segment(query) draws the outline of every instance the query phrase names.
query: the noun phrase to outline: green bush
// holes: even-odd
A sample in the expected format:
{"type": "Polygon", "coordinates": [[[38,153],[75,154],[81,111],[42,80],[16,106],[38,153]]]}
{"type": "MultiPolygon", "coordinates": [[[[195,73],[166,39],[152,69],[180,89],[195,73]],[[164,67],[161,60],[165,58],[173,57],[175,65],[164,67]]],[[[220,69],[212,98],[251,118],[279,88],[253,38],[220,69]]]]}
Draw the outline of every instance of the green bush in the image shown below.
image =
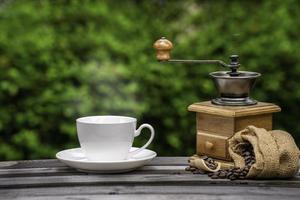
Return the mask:
{"type": "MultiPolygon", "coordinates": [[[[275,128],[285,129],[293,134],[299,145],[300,141],[299,107],[300,99],[300,41],[298,37],[300,30],[300,2],[295,0],[245,1],[216,1],[170,1],[164,0],[142,1],[58,1],[47,0],[39,1],[1,1],[0,6],[0,157],[1,160],[20,159],[52,158],[58,150],[78,146],[75,124],[75,119],[80,116],[110,114],[137,116],[139,123],[148,122],[156,128],[156,137],[151,147],[161,155],[189,155],[195,152],[195,120],[194,113],[189,113],[186,109],[188,105],[194,102],[208,100],[218,95],[207,73],[221,69],[217,66],[180,65],[160,63],[156,62],[152,43],[161,36],[165,36],[172,40],[175,46],[173,57],[184,58],[207,58],[228,60],[229,54],[239,54],[244,69],[263,73],[251,96],[261,101],[274,102],[282,107],[282,113],[276,115],[274,122],[275,128]]],[[[135,146],[141,145],[147,138],[146,133],[135,141],[135,146]]]]}

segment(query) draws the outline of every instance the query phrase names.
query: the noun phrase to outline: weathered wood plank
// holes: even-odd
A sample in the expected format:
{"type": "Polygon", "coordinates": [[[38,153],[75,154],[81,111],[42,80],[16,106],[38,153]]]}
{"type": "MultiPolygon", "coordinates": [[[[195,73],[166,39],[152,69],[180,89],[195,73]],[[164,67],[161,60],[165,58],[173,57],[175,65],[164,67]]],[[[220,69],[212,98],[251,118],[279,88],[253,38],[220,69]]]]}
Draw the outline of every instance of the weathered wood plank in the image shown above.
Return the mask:
{"type": "MultiPolygon", "coordinates": [[[[0,178],[3,177],[18,177],[39,176],[47,176],[68,175],[86,175],[90,173],[87,173],[81,172],[69,167],[61,167],[57,168],[38,168],[30,169],[32,168],[12,169],[0,169],[0,178]]],[[[185,166],[144,166],[126,174],[144,174],[148,173],[153,174],[163,173],[168,174],[187,173],[191,173],[185,171],[185,166]]]]}
{"type": "Polygon", "coordinates": [[[8,161],[0,162],[0,169],[12,169],[29,168],[35,168],[50,167],[48,168],[55,167],[63,167],[67,166],[56,159],[48,159],[46,160],[28,160],[12,161],[8,161]]]}
{"type": "MultiPolygon", "coordinates": [[[[261,195],[257,196],[249,195],[232,195],[220,196],[212,194],[187,194],[181,195],[183,194],[167,195],[154,194],[132,195],[86,195],[85,194],[81,195],[57,196],[48,196],[41,199],[46,200],[97,200],[101,199],[110,200],[151,200],[155,199],[156,200],[168,200],[172,199],[177,200],[177,199],[184,200],[197,200],[201,199],[206,200],[250,200],[248,199],[255,200],[283,200],[281,199],[288,200],[299,200],[299,197],[292,196],[287,194],[284,197],[280,196],[261,195]]],[[[7,198],[6,200],[14,199],[15,200],[40,200],[41,197],[15,197],[13,198],[7,198]]]]}
{"type": "Polygon", "coordinates": [[[187,164],[187,157],[158,157],[147,165],[130,173],[109,175],[91,174],[80,172],[68,167],[56,160],[15,161],[5,162],[0,162],[0,199],[56,199],[54,200],[66,199],[139,199],[143,198],[143,200],[152,199],[221,199],[270,199],[274,200],[279,199],[299,199],[300,193],[300,178],[299,176],[289,180],[243,180],[232,181],[219,179],[211,179],[205,175],[194,175],[183,170],[187,164]]]}
{"type": "Polygon", "coordinates": [[[163,186],[159,185],[151,185],[147,186],[133,185],[121,186],[123,185],[111,186],[104,185],[102,186],[85,186],[77,187],[79,186],[69,187],[60,187],[32,188],[10,189],[0,190],[1,196],[2,198],[21,197],[33,197],[58,196],[81,195],[110,195],[122,195],[135,194],[139,195],[144,194],[209,194],[222,196],[227,195],[251,195],[255,196],[259,195],[280,196],[284,199],[285,196],[293,196],[298,197],[300,196],[300,192],[299,188],[271,187],[260,187],[256,186],[248,187],[217,186],[212,187],[210,186],[202,186],[200,187],[195,185],[185,186],[174,186],[167,185],[163,186]]]}
{"type": "MultiPolygon", "coordinates": [[[[24,176],[39,176],[37,175],[45,176],[59,174],[61,175],[66,174],[88,174],[86,173],[77,171],[77,170],[72,168],[65,165],[58,167],[44,167],[37,168],[39,167],[31,168],[26,167],[24,168],[0,168],[0,177],[5,177],[24,176]]],[[[184,170],[187,165],[188,164],[178,165],[165,165],[165,163],[162,165],[155,166],[154,163],[150,163],[142,168],[136,169],[137,173],[140,173],[140,171],[151,171],[151,173],[162,173],[160,172],[164,171],[167,173],[174,172],[174,173],[179,171],[180,172],[184,171],[184,170]]],[[[297,175],[298,176],[300,176],[300,170],[297,175]]],[[[135,171],[131,172],[129,173],[134,173],[135,171]]]]}
{"type": "Polygon", "coordinates": [[[205,175],[181,174],[132,174],[104,175],[98,175],[94,174],[92,175],[82,175],[60,176],[36,177],[26,177],[4,178],[0,178],[0,188],[13,188],[36,187],[56,187],[60,186],[63,187],[67,186],[108,185],[121,185],[119,184],[128,185],[141,184],[148,185],[146,184],[177,185],[243,185],[266,186],[295,187],[300,187],[300,177],[296,177],[292,179],[288,180],[238,180],[232,181],[221,179],[211,179],[205,175]]]}
{"type": "MultiPolygon", "coordinates": [[[[48,159],[46,160],[32,160],[12,161],[8,161],[0,162],[0,169],[12,169],[31,168],[52,168],[57,167],[55,168],[61,167],[63,167],[67,166],[56,159],[48,159]]],[[[151,162],[146,165],[149,165],[164,166],[164,165],[168,166],[172,165],[174,166],[178,166],[187,165],[187,157],[155,157],[151,162]]]]}

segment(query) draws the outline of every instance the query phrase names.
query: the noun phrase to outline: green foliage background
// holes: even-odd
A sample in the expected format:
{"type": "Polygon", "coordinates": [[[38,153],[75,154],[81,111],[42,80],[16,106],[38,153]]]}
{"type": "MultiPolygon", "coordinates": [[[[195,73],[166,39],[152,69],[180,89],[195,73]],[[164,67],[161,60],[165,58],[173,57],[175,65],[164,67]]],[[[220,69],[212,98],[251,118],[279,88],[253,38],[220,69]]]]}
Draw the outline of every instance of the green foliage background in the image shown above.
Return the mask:
{"type": "MultiPolygon", "coordinates": [[[[300,119],[299,115],[300,91],[300,2],[296,0],[242,1],[173,1],[169,0],[133,1],[91,1],[33,0],[21,1],[5,0],[0,2],[0,160],[53,158],[56,152],[63,149],[78,146],[75,125],[75,119],[81,116],[111,114],[137,116],[139,124],[147,122],[156,128],[156,137],[151,147],[161,155],[175,156],[193,154],[195,150],[195,120],[194,113],[189,113],[186,109],[188,105],[194,102],[208,100],[217,95],[213,84],[207,73],[221,69],[217,66],[174,65],[156,62],[152,43],[161,36],[165,36],[174,42],[175,48],[172,57],[181,58],[206,58],[228,60],[229,54],[239,54],[243,69],[263,73],[251,96],[261,101],[274,102],[282,107],[282,112],[275,116],[275,127],[291,132],[300,145],[300,119]]],[[[148,138],[146,133],[134,143],[138,147],[148,138]]]]}

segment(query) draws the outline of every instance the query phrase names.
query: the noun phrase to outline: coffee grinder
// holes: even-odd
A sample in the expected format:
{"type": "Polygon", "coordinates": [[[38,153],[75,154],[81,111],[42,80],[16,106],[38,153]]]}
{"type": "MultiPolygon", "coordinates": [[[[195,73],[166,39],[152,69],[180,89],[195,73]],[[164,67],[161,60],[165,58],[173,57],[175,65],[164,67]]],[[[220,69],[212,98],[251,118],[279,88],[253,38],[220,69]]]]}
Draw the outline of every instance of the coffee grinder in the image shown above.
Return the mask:
{"type": "Polygon", "coordinates": [[[271,103],[258,102],[250,97],[250,91],[254,85],[257,78],[261,76],[261,73],[246,71],[239,71],[238,69],[240,65],[238,59],[238,55],[231,55],[229,64],[227,64],[223,61],[219,60],[197,60],[175,59],[171,59],[170,55],[173,45],[170,41],[163,37],[158,40],[153,45],[156,50],[156,56],[157,60],[162,62],[177,63],[208,64],[217,64],[230,70],[226,71],[221,71],[211,72],[210,75],[214,82],[220,97],[215,98],[210,101],[200,102],[194,103],[188,106],[188,110],[196,113],[196,152],[198,156],[206,155],[218,160],[223,168],[225,168],[232,165],[228,150],[228,143],[227,141],[234,133],[243,129],[250,125],[253,125],[268,130],[272,130],[272,119],[273,113],[280,112],[281,110],[279,106],[271,103]]]}

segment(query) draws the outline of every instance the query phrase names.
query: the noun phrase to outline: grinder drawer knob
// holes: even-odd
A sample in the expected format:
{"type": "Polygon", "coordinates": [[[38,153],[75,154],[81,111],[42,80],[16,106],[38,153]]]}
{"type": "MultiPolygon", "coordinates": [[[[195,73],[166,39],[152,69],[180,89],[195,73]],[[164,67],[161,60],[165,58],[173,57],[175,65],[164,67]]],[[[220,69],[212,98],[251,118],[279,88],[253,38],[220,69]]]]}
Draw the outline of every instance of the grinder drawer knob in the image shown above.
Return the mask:
{"type": "Polygon", "coordinates": [[[205,143],[205,147],[207,150],[211,150],[213,147],[214,146],[212,142],[206,141],[205,143]]]}

